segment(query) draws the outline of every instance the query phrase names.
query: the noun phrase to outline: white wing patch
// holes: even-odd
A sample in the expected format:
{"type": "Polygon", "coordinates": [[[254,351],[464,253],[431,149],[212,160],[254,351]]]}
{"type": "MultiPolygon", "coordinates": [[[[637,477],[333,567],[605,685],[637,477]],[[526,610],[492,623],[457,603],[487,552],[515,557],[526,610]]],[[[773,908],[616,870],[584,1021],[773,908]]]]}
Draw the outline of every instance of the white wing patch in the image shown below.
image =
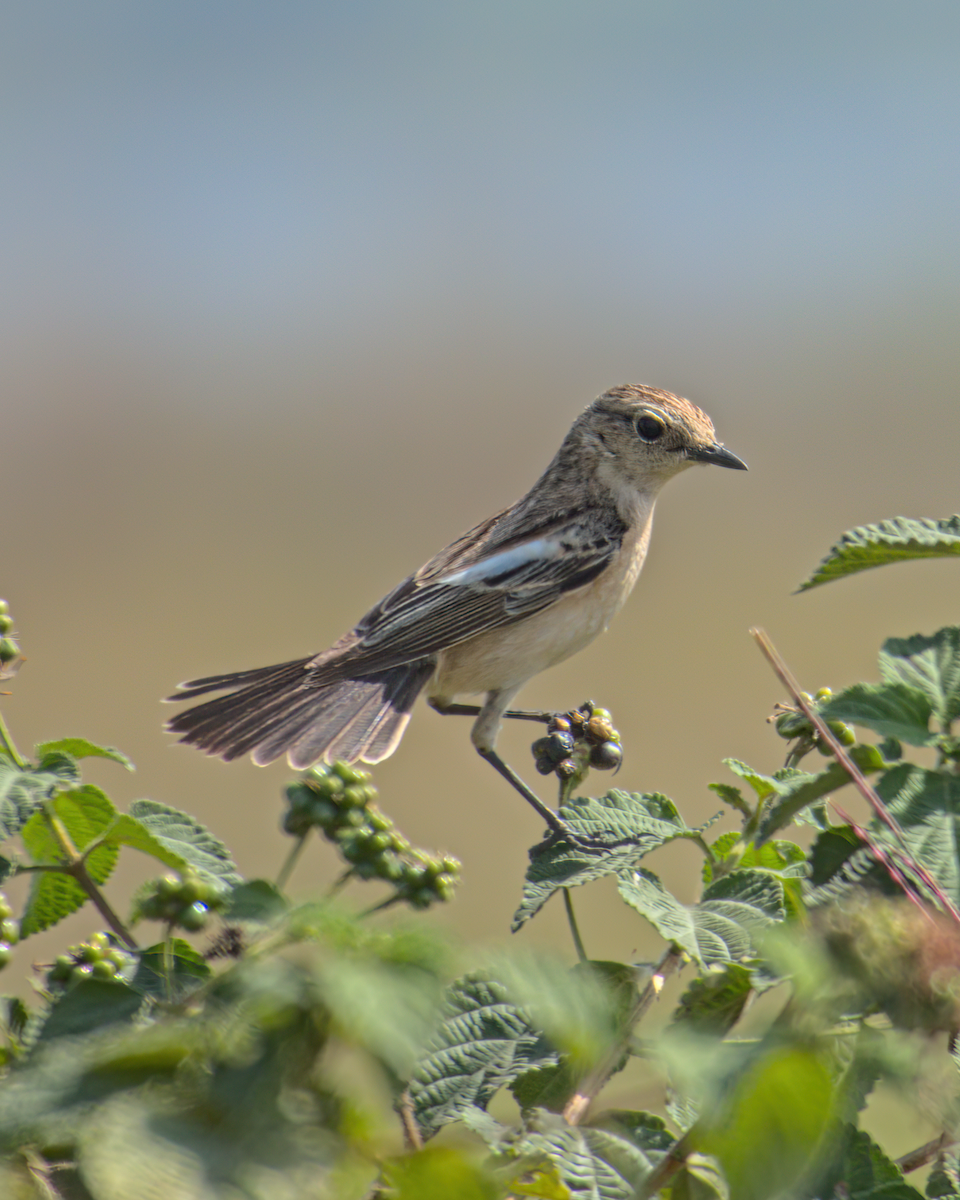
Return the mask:
{"type": "Polygon", "coordinates": [[[565,552],[561,543],[554,539],[536,539],[511,549],[495,554],[457,572],[436,579],[436,584],[458,585],[484,583],[503,578],[528,566],[558,559],[565,552]]]}

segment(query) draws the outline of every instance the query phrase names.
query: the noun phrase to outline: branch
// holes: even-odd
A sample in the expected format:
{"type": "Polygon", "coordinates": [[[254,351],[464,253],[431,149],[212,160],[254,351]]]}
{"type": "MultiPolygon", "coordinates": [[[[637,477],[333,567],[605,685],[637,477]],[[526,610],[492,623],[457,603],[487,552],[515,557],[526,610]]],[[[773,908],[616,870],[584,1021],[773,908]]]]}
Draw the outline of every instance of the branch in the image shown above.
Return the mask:
{"type": "MultiPolygon", "coordinates": [[[[857,789],[866,800],[880,822],[891,831],[909,867],[928,888],[954,922],[960,925],[960,913],[928,872],[912,858],[903,830],[823,719],[804,697],[796,680],[764,631],[753,627],[750,632],[781,682],[788,690],[797,706],[816,729],[823,742],[830,746],[839,762],[844,768],[857,789]]],[[[889,859],[866,835],[865,843],[885,866],[889,859]]]]}
{"type": "Polygon", "coordinates": [[[613,1073],[632,1037],[633,1029],[660,994],[666,979],[682,965],[685,955],[672,945],[663,955],[646,986],[638,996],[625,1023],[622,1035],[601,1061],[585,1078],[564,1108],[563,1117],[571,1125],[577,1125],[585,1116],[594,1098],[603,1088],[613,1073]]]}

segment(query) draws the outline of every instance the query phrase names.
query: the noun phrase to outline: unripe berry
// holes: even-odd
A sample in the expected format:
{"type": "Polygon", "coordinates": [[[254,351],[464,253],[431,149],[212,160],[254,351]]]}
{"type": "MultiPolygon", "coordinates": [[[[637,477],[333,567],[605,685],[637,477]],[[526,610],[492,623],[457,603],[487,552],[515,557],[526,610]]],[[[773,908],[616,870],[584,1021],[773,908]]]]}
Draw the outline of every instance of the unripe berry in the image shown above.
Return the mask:
{"type": "Polygon", "coordinates": [[[12,639],[4,637],[0,639],[0,663],[6,663],[11,662],[19,656],[19,648],[16,642],[12,639]]]}
{"type": "Polygon", "coordinates": [[[116,966],[108,960],[103,959],[92,964],[92,977],[103,980],[114,980],[116,977],[116,966]]]}
{"type": "Polygon", "coordinates": [[[18,921],[8,917],[0,921],[0,941],[14,945],[20,940],[20,925],[18,921]]]}
{"type": "Polygon", "coordinates": [[[12,960],[13,954],[11,946],[5,942],[0,942],[0,969],[4,968],[12,960]]]}
{"type": "Polygon", "coordinates": [[[13,628],[13,619],[8,615],[4,614],[0,614],[0,634],[7,635],[13,628]]]}
{"type": "Polygon", "coordinates": [[[207,922],[209,913],[206,905],[198,901],[185,908],[179,915],[178,923],[186,930],[190,932],[198,932],[204,928],[207,922]]]}

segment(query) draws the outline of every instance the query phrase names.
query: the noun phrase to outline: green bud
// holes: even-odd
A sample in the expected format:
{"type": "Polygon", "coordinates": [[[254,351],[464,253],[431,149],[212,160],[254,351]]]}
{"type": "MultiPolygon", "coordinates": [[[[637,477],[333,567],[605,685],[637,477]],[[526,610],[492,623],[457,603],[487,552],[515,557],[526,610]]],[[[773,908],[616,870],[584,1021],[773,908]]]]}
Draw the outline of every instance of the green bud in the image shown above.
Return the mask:
{"type": "Polygon", "coordinates": [[[83,944],[79,950],[79,957],[82,962],[92,964],[99,962],[103,957],[103,952],[100,947],[87,944],[83,944]]]}
{"type": "Polygon", "coordinates": [[[19,922],[11,918],[5,918],[0,923],[0,941],[13,945],[17,944],[20,939],[20,926],[19,922]]]}
{"type": "Polygon", "coordinates": [[[8,965],[12,959],[13,953],[11,946],[4,942],[0,942],[0,969],[1,969],[8,965]]]}
{"type": "Polygon", "coordinates": [[[92,976],[93,970],[92,964],[88,963],[75,964],[71,971],[70,983],[74,984],[92,976]]]}
{"type": "Polygon", "coordinates": [[[104,960],[113,964],[118,970],[126,967],[130,960],[130,956],[117,947],[113,947],[104,954],[104,960]]]}
{"type": "Polygon", "coordinates": [[[207,906],[198,900],[186,908],[179,914],[178,923],[186,930],[190,932],[198,932],[205,927],[209,915],[207,906]]]}
{"type": "Polygon", "coordinates": [[[431,906],[434,900],[434,894],[433,889],[424,887],[416,890],[408,898],[408,902],[414,909],[423,910],[431,906]]]}
{"type": "Polygon", "coordinates": [[[103,959],[92,964],[92,977],[97,979],[106,980],[114,980],[116,977],[116,966],[108,960],[103,959]]]}
{"type": "Polygon", "coordinates": [[[9,613],[9,605],[7,601],[3,599],[0,599],[0,614],[5,614],[9,613]]]}
{"type": "Polygon", "coordinates": [[[13,639],[4,637],[0,639],[0,663],[7,663],[16,659],[20,655],[19,647],[13,639]]]}
{"type": "Polygon", "coordinates": [[[350,765],[338,760],[332,767],[332,771],[342,780],[344,784],[350,785],[365,784],[370,778],[370,774],[362,769],[350,765]]]}
{"type": "Polygon", "coordinates": [[[610,723],[612,722],[612,714],[604,708],[600,707],[592,707],[591,719],[598,719],[610,723]]]}
{"type": "Polygon", "coordinates": [[[171,874],[167,874],[160,878],[156,884],[156,894],[164,899],[179,896],[182,880],[180,876],[171,874]]]}
{"type": "Polygon", "coordinates": [[[6,919],[12,916],[13,910],[4,894],[0,892],[0,920],[6,919]]]}
{"type": "Polygon", "coordinates": [[[816,692],[814,697],[817,702],[823,702],[830,699],[833,694],[832,689],[828,687],[822,687],[816,692]]]}
{"type": "Polygon", "coordinates": [[[388,832],[393,830],[393,821],[385,814],[378,810],[373,810],[369,812],[368,821],[371,828],[379,832],[388,832]]]}
{"type": "Polygon", "coordinates": [[[12,618],[5,614],[0,614],[0,634],[4,635],[10,632],[13,628],[14,623],[12,618]]]}
{"type": "Polygon", "coordinates": [[[362,880],[369,880],[378,876],[379,872],[377,866],[372,862],[368,860],[364,860],[357,863],[353,870],[353,874],[358,878],[362,880]]]}

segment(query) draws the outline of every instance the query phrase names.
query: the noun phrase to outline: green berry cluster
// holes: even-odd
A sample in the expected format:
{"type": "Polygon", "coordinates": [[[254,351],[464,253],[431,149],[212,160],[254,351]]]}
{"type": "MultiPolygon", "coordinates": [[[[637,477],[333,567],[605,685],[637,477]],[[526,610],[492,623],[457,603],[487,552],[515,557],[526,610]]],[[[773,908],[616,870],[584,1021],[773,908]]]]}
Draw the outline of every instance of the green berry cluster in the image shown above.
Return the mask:
{"type": "Polygon", "coordinates": [[[10,664],[15,664],[21,656],[19,645],[12,635],[14,627],[14,621],[9,612],[8,601],[0,599],[0,677],[2,677],[9,667],[10,674],[14,669],[10,664]]]}
{"type": "Polygon", "coordinates": [[[364,880],[381,879],[394,886],[398,898],[419,909],[450,899],[459,880],[460,862],[449,856],[432,856],[413,847],[375,803],[379,792],[370,782],[370,773],[341,761],[329,766],[318,764],[284,789],[288,805],[281,827],[292,836],[302,837],[314,826],[336,847],[350,867],[350,874],[364,880]]]}
{"type": "Polygon", "coordinates": [[[0,892],[0,970],[12,960],[12,948],[20,940],[20,923],[13,918],[13,911],[5,895],[0,892]]]}
{"type": "Polygon", "coordinates": [[[176,925],[189,932],[200,932],[207,924],[211,911],[223,906],[226,900],[226,892],[214,883],[203,879],[193,871],[188,869],[178,874],[168,874],[155,881],[138,903],[138,915],[144,919],[162,921],[172,926],[176,925]]]}
{"type": "Polygon", "coordinates": [[[100,932],[91,936],[88,942],[71,947],[68,953],[58,956],[46,972],[46,981],[51,990],[68,988],[87,978],[111,981],[119,979],[135,962],[134,956],[127,952],[108,933],[100,932]]]}
{"type": "Polygon", "coordinates": [[[622,758],[620,735],[613,726],[610,711],[587,702],[579,708],[566,713],[553,715],[547,726],[547,735],[534,742],[531,748],[538,772],[544,775],[554,773],[562,780],[571,778],[580,768],[574,751],[578,744],[587,749],[587,763],[593,768],[603,770],[619,768],[622,758]]]}
{"type": "MultiPolygon", "coordinates": [[[[779,735],[786,740],[798,742],[791,755],[795,760],[814,748],[827,757],[834,755],[833,749],[822,738],[814,726],[799,708],[778,704],[774,714],[771,718],[779,735]]],[[[842,721],[830,720],[825,723],[843,747],[853,746],[857,740],[854,730],[842,721]]],[[[804,691],[802,697],[814,711],[831,699],[833,693],[829,687],[820,688],[813,697],[804,691]]]]}

